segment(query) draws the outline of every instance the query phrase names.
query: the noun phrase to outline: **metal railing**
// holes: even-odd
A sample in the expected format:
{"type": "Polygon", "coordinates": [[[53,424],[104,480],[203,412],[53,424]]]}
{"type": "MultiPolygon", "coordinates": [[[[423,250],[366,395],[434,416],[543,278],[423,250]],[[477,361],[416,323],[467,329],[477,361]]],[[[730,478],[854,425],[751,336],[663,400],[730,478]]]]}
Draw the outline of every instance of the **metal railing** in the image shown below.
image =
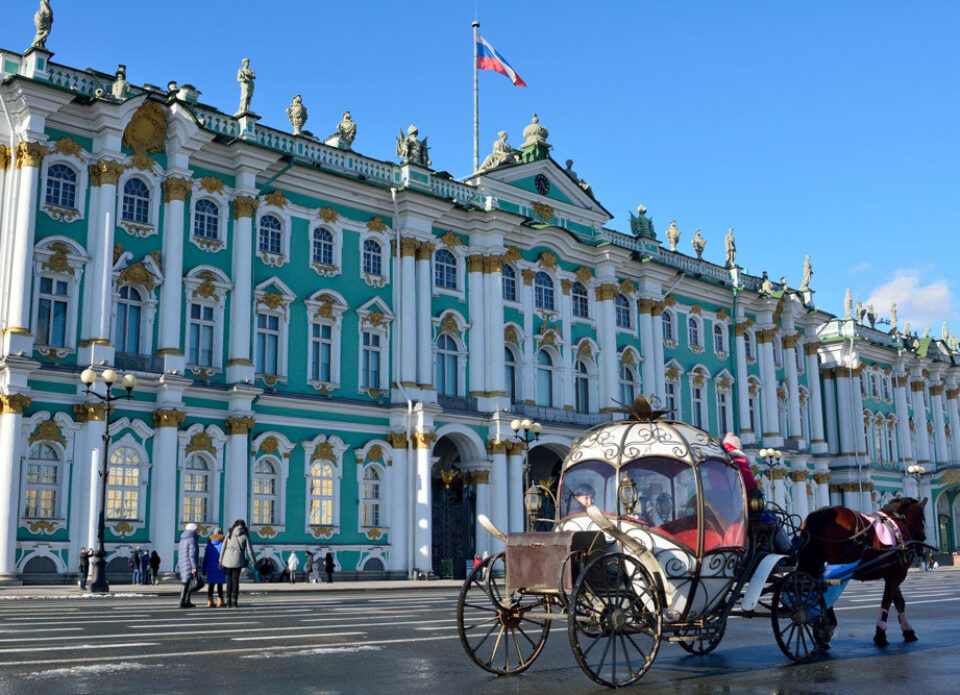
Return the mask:
{"type": "Polygon", "coordinates": [[[116,352],[114,360],[114,367],[127,371],[151,373],[163,373],[163,360],[162,356],[120,352],[116,352]]]}
{"type": "Polygon", "coordinates": [[[473,412],[477,411],[477,399],[472,397],[463,397],[438,394],[437,399],[438,405],[447,410],[452,410],[469,411],[473,412]]]}
{"type": "Polygon", "coordinates": [[[542,423],[554,423],[588,427],[611,421],[611,415],[607,413],[579,413],[566,409],[527,404],[522,402],[515,401],[511,404],[513,412],[538,421],[542,423]]]}

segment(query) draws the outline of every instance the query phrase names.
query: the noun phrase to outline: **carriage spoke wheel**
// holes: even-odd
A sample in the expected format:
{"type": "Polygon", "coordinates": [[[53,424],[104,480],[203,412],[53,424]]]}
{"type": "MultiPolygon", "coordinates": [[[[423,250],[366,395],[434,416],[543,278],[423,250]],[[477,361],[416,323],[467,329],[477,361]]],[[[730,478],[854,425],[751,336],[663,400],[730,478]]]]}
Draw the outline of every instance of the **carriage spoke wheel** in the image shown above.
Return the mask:
{"type": "Polygon", "coordinates": [[[622,687],[638,681],[654,662],[661,640],[662,628],[661,603],[654,579],[636,558],[619,553],[611,553],[596,558],[587,564],[574,586],[568,607],[568,635],[574,655],[581,668],[592,680],[610,687],[622,687]]]}
{"type": "Polygon", "coordinates": [[[697,630],[683,631],[681,635],[697,634],[697,639],[690,641],[682,641],[678,643],[684,650],[694,655],[704,655],[713,651],[720,643],[724,635],[726,625],[725,622],[716,625],[712,625],[702,630],[697,630]]]}
{"type": "Polygon", "coordinates": [[[827,619],[826,607],[820,585],[813,577],[803,571],[794,571],[784,576],[775,589],[771,607],[771,618],[776,639],[783,653],[794,661],[802,663],[809,661],[822,651],[826,644],[823,638],[822,622],[827,619]]]}
{"type": "Polygon", "coordinates": [[[542,616],[551,611],[550,599],[542,595],[523,594],[507,596],[504,588],[505,566],[505,554],[501,552],[478,565],[468,576],[460,592],[457,614],[458,633],[463,647],[475,664],[488,671],[500,675],[519,673],[527,669],[542,651],[549,633],[550,621],[542,616]]]}

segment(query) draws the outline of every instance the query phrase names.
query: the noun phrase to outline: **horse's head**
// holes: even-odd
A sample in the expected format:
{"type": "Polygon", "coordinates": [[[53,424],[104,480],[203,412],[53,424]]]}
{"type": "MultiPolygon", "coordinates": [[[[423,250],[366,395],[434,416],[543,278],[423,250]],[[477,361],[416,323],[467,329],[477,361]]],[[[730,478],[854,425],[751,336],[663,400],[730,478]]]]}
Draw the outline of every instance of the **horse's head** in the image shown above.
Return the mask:
{"type": "Polygon", "coordinates": [[[880,510],[892,518],[903,522],[909,534],[910,540],[925,542],[926,538],[924,526],[924,508],[928,499],[919,500],[909,497],[903,497],[892,500],[880,510]]]}

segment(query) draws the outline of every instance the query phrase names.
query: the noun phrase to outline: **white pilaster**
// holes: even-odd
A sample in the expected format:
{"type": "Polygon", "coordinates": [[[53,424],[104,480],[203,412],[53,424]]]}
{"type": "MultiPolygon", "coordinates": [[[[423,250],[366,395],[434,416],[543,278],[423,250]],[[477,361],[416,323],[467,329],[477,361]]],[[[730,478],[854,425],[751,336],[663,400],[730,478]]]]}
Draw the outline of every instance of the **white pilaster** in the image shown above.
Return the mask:
{"type": "Polygon", "coordinates": [[[894,393],[898,433],[898,440],[901,460],[906,463],[913,462],[915,458],[910,434],[909,419],[910,415],[908,407],[907,389],[908,379],[906,375],[898,374],[894,378],[894,393]]]}
{"type": "Polygon", "coordinates": [[[924,405],[923,396],[924,382],[920,381],[914,381],[910,383],[912,393],[913,407],[913,416],[915,428],[917,445],[917,462],[920,464],[930,463],[931,457],[929,446],[929,438],[927,430],[927,414],[924,405]]]}
{"type": "Polygon", "coordinates": [[[510,407],[507,399],[505,378],[504,335],[503,330],[504,320],[502,286],[502,257],[491,256],[486,259],[486,271],[484,275],[486,294],[485,309],[486,313],[487,359],[487,390],[501,398],[501,407],[510,407]]]}
{"type": "Polygon", "coordinates": [[[523,459],[524,451],[522,446],[515,442],[510,442],[507,449],[508,487],[508,501],[509,533],[520,532],[524,531],[523,482],[523,459]]]}
{"type": "Polygon", "coordinates": [[[614,284],[600,284],[595,291],[597,322],[597,334],[599,346],[599,368],[600,373],[599,392],[599,412],[606,412],[615,407],[614,401],[618,396],[617,341],[615,310],[614,301],[618,292],[618,287],[614,284]]]}
{"type": "Polygon", "coordinates": [[[432,341],[432,291],[431,258],[436,245],[426,242],[422,242],[417,251],[416,276],[416,297],[417,303],[415,313],[417,324],[417,381],[420,388],[428,391],[433,388],[433,379],[432,368],[434,347],[432,341]]]}
{"type": "MultiPolygon", "coordinates": [[[[175,177],[167,180],[164,185],[165,200],[164,207],[164,224],[162,244],[162,261],[164,276],[164,281],[160,289],[159,328],[159,338],[158,353],[164,357],[164,372],[176,371],[182,374],[185,364],[185,358],[181,349],[181,314],[183,310],[183,289],[182,285],[184,232],[184,204],[189,182],[186,178],[175,177]]],[[[161,560],[165,556],[161,552],[161,560]]]]}
{"type": "Polygon", "coordinates": [[[799,398],[799,387],[796,357],[796,336],[784,336],[784,367],[786,375],[788,393],[787,400],[788,437],[792,440],[802,440],[801,412],[799,398]]]}
{"type": "Polygon", "coordinates": [[[782,434],[779,430],[779,422],[777,398],[777,385],[772,341],[775,328],[769,328],[757,333],[758,353],[761,369],[762,393],[762,399],[764,410],[762,438],[767,446],[782,446],[782,434]]]}
{"type": "MultiPolygon", "coordinates": [[[[490,485],[490,518],[494,525],[503,532],[507,532],[510,527],[509,520],[509,494],[508,465],[505,444],[504,442],[490,442],[487,449],[491,452],[492,466],[490,485]]],[[[503,543],[491,537],[490,553],[493,554],[503,549],[503,543]]]]}
{"type": "Polygon", "coordinates": [[[252,230],[253,220],[258,202],[250,190],[251,195],[241,195],[233,200],[234,234],[231,246],[233,288],[230,299],[230,325],[227,370],[227,383],[252,382],[255,375],[255,368],[251,358],[251,328],[253,320],[253,295],[252,280],[253,236],[252,230]]]}
{"type": "MultiPolygon", "coordinates": [[[[161,559],[161,572],[171,572],[175,568],[173,563],[178,519],[177,512],[178,426],[186,415],[185,411],[178,411],[171,408],[156,410],[154,414],[155,434],[153,438],[152,466],[150,488],[150,524],[151,540],[161,559]]],[[[225,520],[218,520],[223,527],[225,520]]]]}
{"type": "Polygon", "coordinates": [[[0,487],[0,519],[3,525],[3,534],[0,538],[0,577],[16,575],[16,538],[18,525],[21,463],[22,454],[21,436],[22,410],[30,401],[19,395],[5,396],[0,406],[0,465],[0,480],[5,481],[0,487]]]}
{"type": "Polygon", "coordinates": [[[809,391],[810,403],[810,423],[811,451],[816,454],[822,454],[827,452],[827,444],[824,431],[823,401],[819,373],[819,364],[817,350],[817,344],[814,331],[814,341],[806,343],[803,347],[806,361],[807,386],[809,391]]]}
{"type": "Polygon", "coordinates": [[[409,482],[408,473],[409,469],[408,450],[406,446],[406,436],[402,433],[395,433],[390,436],[393,449],[392,463],[388,471],[390,508],[389,517],[390,528],[389,537],[391,547],[389,565],[391,571],[408,571],[409,545],[408,525],[407,521],[410,515],[409,498],[409,482]]]}
{"type": "Polygon", "coordinates": [[[483,268],[484,258],[481,254],[467,257],[468,268],[467,279],[467,289],[470,327],[468,336],[469,346],[468,366],[469,372],[469,397],[484,397],[488,390],[486,386],[487,378],[487,360],[486,356],[487,330],[485,303],[486,295],[483,268]]]}
{"type": "Polygon", "coordinates": [[[656,390],[656,374],[655,370],[656,360],[656,353],[654,345],[654,336],[653,321],[651,313],[655,301],[647,298],[643,298],[638,301],[638,325],[640,341],[640,350],[643,360],[641,367],[641,391],[645,394],[653,394],[656,390]]]}
{"type": "Polygon", "coordinates": [[[658,396],[662,402],[666,395],[665,384],[666,377],[665,372],[664,342],[662,319],[663,304],[658,302],[652,311],[651,316],[653,331],[653,347],[655,355],[655,363],[653,366],[655,377],[655,383],[656,387],[653,395],[658,396]]]}
{"type": "Polygon", "coordinates": [[[534,356],[533,322],[534,316],[534,300],[532,283],[535,271],[528,269],[522,269],[521,274],[523,281],[520,288],[523,311],[523,324],[522,365],[520,365],[518,377],[522,379],[522,392],[525,402],[536,403],[536,362],[534,356]]]}
{"type": "Polygon", "coordinates": [[[224,472],[224,523],[229,526],[237,519],[245,519],[249,525],[253,520],[248,519],[249,433],[254,424],[253,418],[247,413],[234,413],[226,420],[227,441],[225,449],[224,472]]]}
{"type": "Polygon", "coordinates": [[[418,384],[417,371],[417,317],[416,260],[415,255],[418,242],[411,238],[401,238],[401,276],[402,290],[399,300],[401,311],[400,329],[402,333],[402,337],[400,375],[399,379],[404,388],[417,388],[418,384]]]}
{"type": "MultiPolygon", "coordinates": [[[[476,515],[483,514],[492,520],[491,515],[491,487],[489,483],[489,471],[474,471],[471,475],[476,488],[476,515]]],[[[475,542],[476,552],[482,555],[486,552],[493,555],[492,537],[490,533],[480,525],[479,520],[475,524],[475,542]]]]}
{"type": "Polygon", "coordinates": [[[414,537],[414,565],[419,571],[432,572],[432,520],[431,477],[431,459],[432,445],[435,435],[421,435],[415,439],[416,446],[414,450],[416,469],[415,526],[414,537]]]}
{"type": "Polygon", "coordinates": [[[949,460],[950,455],[947,449],[945,426],[946,425],[944,412],[943,395],[943,387],[942,383],[931,387],[931,408],[933,416],[934,432],[934,439],[936,451],[936,461],[940,465],[949,460]]]}

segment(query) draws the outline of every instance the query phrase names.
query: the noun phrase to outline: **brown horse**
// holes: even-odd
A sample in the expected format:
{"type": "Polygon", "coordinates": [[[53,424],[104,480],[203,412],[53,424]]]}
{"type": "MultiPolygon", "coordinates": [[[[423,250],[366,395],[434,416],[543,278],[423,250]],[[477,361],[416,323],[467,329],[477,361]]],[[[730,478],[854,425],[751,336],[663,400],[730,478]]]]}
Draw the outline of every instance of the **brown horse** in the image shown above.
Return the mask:
{"type": "Polygon", "coordinates": [[[841,506],[821,508],[808,515],[802,526],[808,541],[798,550],[798,568],[816,578],[820,577],[824,563],[839,564],[861,562],[861,567],[855,570],[852,578],[863,581],[884,579],[885,585],[874,641],[879,646],[887,646],[886,632],[888,613],[891,602],[895,605],[904,639],[908,642],[916,641],[917,637],[905,615],[905,602],[900,589],[915,556],[922,551],[922,544],[926,539],[924,528],[924,509],[926,498],[920,501],[913,498],[896,498],[879,511],[897,527],[897,552],[891,553],[891,547],[882,544],[873,525],[873,519],[841,506]]]}

